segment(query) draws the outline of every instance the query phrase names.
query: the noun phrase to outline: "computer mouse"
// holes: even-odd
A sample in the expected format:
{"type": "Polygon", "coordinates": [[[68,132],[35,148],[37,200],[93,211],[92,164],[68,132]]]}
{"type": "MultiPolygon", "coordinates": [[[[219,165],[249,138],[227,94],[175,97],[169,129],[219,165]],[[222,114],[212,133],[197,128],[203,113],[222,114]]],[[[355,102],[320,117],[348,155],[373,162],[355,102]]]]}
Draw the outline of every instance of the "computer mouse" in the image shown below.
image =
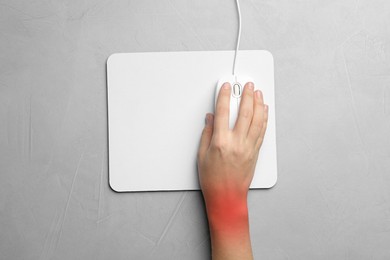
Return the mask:
{"type": "MultiPolygon", "coordinates": [[[[232,89],[231,90],[230,104],[229,123],[229,128],[232,129],[234,128],[238,115],[240,106],[241,96],[243,92],[244,87],[247,82],[250,82],[255,83],[252,78],[246,76],[238,75],[227,75],[220,78],[217,84],[215,96],[215,106],[216,108],[216,103],[218,98],[219,92],[223,84],[226,82],[230,83],[232,89]]],[[[256,84],[255,86],[255,91],[256,89],[256,84]]]]}

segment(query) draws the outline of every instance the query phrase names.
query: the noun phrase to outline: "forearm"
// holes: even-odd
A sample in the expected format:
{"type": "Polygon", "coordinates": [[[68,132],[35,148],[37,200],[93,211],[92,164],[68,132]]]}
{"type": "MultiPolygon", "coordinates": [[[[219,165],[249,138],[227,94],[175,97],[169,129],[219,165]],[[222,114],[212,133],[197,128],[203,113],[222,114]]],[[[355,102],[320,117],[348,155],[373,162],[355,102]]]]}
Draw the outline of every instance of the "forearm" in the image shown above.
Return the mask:
{"type": "Polygon", "coordinates": [[[232,194],[225,194],[215,195],[206,199],[206,206],[208,217],[210,230],[212,251],[212,256],[213,260],[225,259],[223,260],[237,259],[244,260],[249,259],[253,259],[249,231],[248,212],[246,195],[239,196],[232,194]]]}

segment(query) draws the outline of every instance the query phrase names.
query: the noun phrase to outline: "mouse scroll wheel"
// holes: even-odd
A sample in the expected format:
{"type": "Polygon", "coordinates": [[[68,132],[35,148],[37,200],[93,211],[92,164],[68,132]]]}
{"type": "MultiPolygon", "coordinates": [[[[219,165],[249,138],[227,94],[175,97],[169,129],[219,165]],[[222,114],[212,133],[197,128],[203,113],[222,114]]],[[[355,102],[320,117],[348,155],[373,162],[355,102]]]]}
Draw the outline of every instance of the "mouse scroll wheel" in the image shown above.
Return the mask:
{"type": "Polygon", "coordinates": [[[232,93],[234,97],[240,97],[242,92],[242,88],[240,84],[236,83],[234,83],[233,86],[232,91],[233,89],[232,93]]]}

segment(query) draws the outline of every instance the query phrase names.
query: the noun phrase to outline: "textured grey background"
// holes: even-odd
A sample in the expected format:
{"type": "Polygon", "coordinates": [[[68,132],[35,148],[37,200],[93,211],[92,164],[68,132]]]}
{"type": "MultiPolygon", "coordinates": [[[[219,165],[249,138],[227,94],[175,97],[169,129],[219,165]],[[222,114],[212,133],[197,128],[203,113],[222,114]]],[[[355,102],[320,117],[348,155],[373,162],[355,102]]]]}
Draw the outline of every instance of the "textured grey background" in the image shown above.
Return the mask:
{"type": "MultiPolygon", "coordinates": [[[[230,50],[234,48],[237,21],[234,1],[220,0],[99,1],[0,0],[0,259],[209,259],[210,249],[207,222],[200,192],[166,192],[117,194],[110,190],[107,179],[106,59],[113,52],[210,50],[230,50]]],[[[295,0],[241,0],[243,19],[242,49],[267,49],[274,53],[276,76],[277,131],[279,178],[274,189],[251,191],[249,199],[252,242],[256,259],[390,259],[390,2],[386,0],[295,0]]]]}

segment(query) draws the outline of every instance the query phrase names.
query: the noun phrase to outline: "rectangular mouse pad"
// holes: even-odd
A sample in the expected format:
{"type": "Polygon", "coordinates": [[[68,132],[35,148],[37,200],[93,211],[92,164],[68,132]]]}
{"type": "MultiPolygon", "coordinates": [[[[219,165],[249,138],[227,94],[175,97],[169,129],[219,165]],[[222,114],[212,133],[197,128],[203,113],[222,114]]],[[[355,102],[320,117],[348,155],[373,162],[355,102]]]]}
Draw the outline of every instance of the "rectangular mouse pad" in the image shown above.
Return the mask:
{"type": "MultiPolygon", "coordinates": [[[[109,182],[112,189],[119,192],[136,191],[189,190],[200,190],[199,186],[196,159],[201,133],[205,123],[206,112],[214,112],[214,100],[216,84],[222,76],[231,74],[233,65],[234,51],[196,51],[190,52],[120,53],[112,54],[107,61],[109,154],[109,182]]],[[[256,87],[263,91],[265,103],[269,105],[269,119],[266,134],[259,156],[251,188],[271,188],[277,181],[277,163],[275,123],[274,71],[273,58],[269,51],[255,50],[240,50],[237,57],[236,74],[249,76],[254,80],[256,87]]]]}

